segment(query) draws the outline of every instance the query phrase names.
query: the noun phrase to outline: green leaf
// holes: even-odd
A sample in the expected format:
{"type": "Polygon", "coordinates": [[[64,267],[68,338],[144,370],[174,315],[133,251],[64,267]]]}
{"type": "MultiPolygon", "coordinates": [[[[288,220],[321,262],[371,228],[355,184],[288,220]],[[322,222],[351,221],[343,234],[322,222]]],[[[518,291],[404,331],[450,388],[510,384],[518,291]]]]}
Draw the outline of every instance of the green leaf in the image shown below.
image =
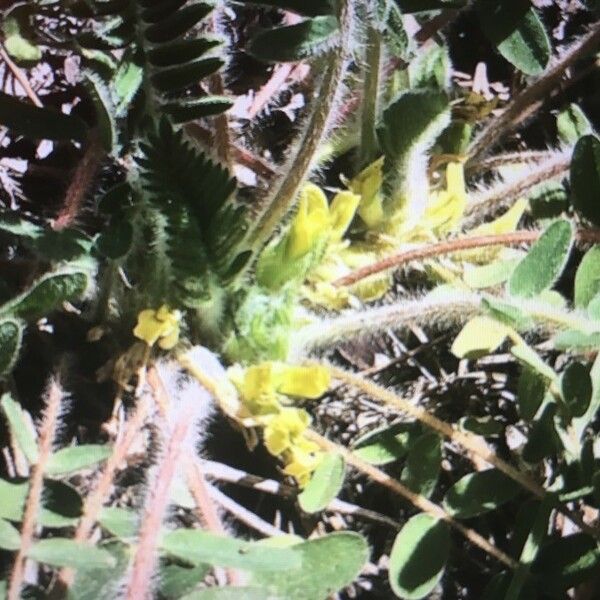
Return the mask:
{"type": "Polygon", "coordinates": [[[569,409],[570,414],[575,417],[580,417],[585,414],[589,406],[592,396],[592,383],[589,371],[584,365],[578,362],[572,362],[567,367],[563,373],[560,380],[562,396],[569,409]]]}
{"type": "Polygon", "coordinates": [[[331,0],[237,0],[244,4],[249,3],[253,5],[256,4],[274,7],[284,10],[289,10],[305,16],[316,16],[331,13],[332,9],[331,0]]]}
{"type": "Polygon", "coordinates": [[[389,565],[389,580],[393,591],[398,597],[408,600],[417,600],[425,597],[432,592],[442,577],[448,557],[450,546],[450,534],[448,524],[427,514],[418,514],[410,519],[398,534],[391,551],[389,565]]]}
{"type": "Polygon", "coordinates": [[[385,155],[383,171],[384,177],[384,188],[388,197],[385,202],[392,212],[401,211],[409,221],[418,218],[425,209],[424,200],[428,188],[427,177],[427,162],[425,155],[437,138],[450,123],[450,113],[448,100],[443,93],[427,89],[408,90],[400,94],[384,112],[382,126],[378,130],[379,140],[385,155]]]}
{"type": "Polygon", "coordinates": [[[172,555],[189,562],[225,566],[250,570],[286,570],[297,568],[300,563],[300,559],[291,549],[284,549],[266,548],[256,543],[215,535],[204,531],[179,529],[165,535],[161,544],[162,549],[172,555]]]}
{"type": "Polygon", "coordinates": [[[210,572],[212,568],[210,565],[201,565],[194,567],[186,567],[174,564],[169,564],[160,566],[159,579],[159,590],[161,595],[174,600],[180,600],[184,597],[186,593],[191,592],[210,572]]]}
{"type": "Polygon", "coordinates": [[[202,2],[192,2],[170,14],[156,23],[151,25],[144,31],[144,35],[147,40],[153,44],[159,44],[172,41],[180,37],[208,15],[212,11],[213,7],[212,3],[202,2]]]}
{"type": "Polygon", "coordinates": [[[61,449],[52,454],[46,468],[46,473],[51,476],[62,475],[74,472],[88,468],[104,460],[110,456],[112,452],[112,448],[107,445],[97,445],[89,444],[70,447],[61,449]]]}
{"type": "Polygon", "coordinates": [[[20,533],[13,525],[0,517],[0,549],[12,551],[18,550],[20,547],[20,533]]]}
{"type": "Polygon", "coordinates": [[[426,497],[430,497],[436,486],[441,466],[442,454],[442,442],[440,436],[435,433],[429,432],[424,434],[416,440],[410,449],[401,477],[402,483],[411,490],[426,497]]]}
{"type": "Polygon", "coordinates": [[[573,225],[567,220],[558,220],[550,225],[538,240],[534,243],[525,257],[516,267],[508,282],[509,293],[513,296],[531,298],[536,296],[553,285],[561,274],[567,262],[573,241],[573,225]]]}
{"type": "MultiPolygon", "coordinates": [[[[74,488],[61,482],[48,480],[44,483],[44,494],[43,507],[39,514],[38,519],[39,524],[49,528],[59,528],[74,525],[81,513],[82,501],[74,488]]],[[[15,522],[21,521],[29,487],[28,481],[14,481],[10,482],[0,478],[0,497],[2,501],[0,505],[0,517],[15,522]]]]}
{"type": "Polygon", "coordinates": [[[7,18],[2,26],[4,33],[4,46],[8,54],[17,62],[21,61],[30,62],[36,62],[41,59],[42,53],[39,47],[28,41],[21,33],[18,21],[13,18],[7,18]]]}
{"type": "Polygon", "coordinates": [[[371,17],[375,28],[384,36],[387,49],[396,57],[406,60],[409,58],[409,39],[405,29],[401,11],[393,0],[377,0],[371,17]]]}
{"type": "Polygon", "coordinates": [[[467,322],[454,341],[451,348],[452,353],[459,358],[477,358],[488,355],[496,350],[505,340],[512,330],[505,325],[491,318],[484,316],[479,316],[471,319],[467,322]]]}
{"type": "Polygon", "coordinates": [[[192,61],[197,59],[210,50],[221,44],[221,40],[203,37],[202,38],[183,40],[177,40],[171,43],[153,47],[147,51],[147,58],[152,65],[156,67],[167,67],[192,61]]]}
{"type": "Polygon", "coordinates": [[[556,431],[554,419],[558,408],[554,402],[548,402],[544,408],[541,415],[533,424],[526,443],[523,449],[522,458],[529,463],[534,464],[540,461],[546,457],[552,455],[560,450],[562,446],[560,439],[556,431]]]}
{"type": "Polygon", "coordinates": [[[479,0],[477,4],[478,14],[483,32],[496,47],[502,56],[517,68],[527,75],[538,75],[542,73],[548,64],[551,54],[551,45],[543,24],[537,13],[531,6],[529,0],[479,0]]]}
{"type": "Polygon", "coordinates": [[[585,135],[579,139],[573,152],[570,170],[570,179],[574,209],[595,225],[600,226],[600,139],[593,135],[585,135]]]}
{"type": "Polygon", "coordinates": [[[531,421],[535,416],[545,397],[548,385],[547,379],[542,376],[536,371],[528,367],[524,367],[518,380],[517,398],[520,416],[527,421],[531,421]]]}
{"type": "Polygon", "coordinates": [[[190,99],[192,100],[179,100],[174,102],[163,104],[162,109],[165,113],[169,115],[174,123],[183,123],[189,121],[219,114],[226,111],[233,105],[233,101],[229,98],[225,96],[219,96],[211,95],[205,97],[190,99]]]}
{"type": "Polygon", "coordinates": [[[88,273],[81,271],[60,271],[45,275],[38,279],[31,288],[5,305],[0,307],[0,312],[9,312],[24,318],[38,318],[47,314],[61,306],[63,302],[77,299],[85,293],[89,284],[88,273]]]}
{"type": "Polygon", "coordinates": [[[143,67],[135,62],[130,55],[120,64],[113,81],[114,91],[117,97],[116,108],[116,114],[120,116],[126,113],[139,90],[142,84],[143,78],[143,67]]]}
{"type": "Polygon", "coordinates": [[[138,532],[139,517],[135,510],[121,507],[104,507],[101,512],[98,521],[102,527],[113,535],[124,540],[129,540],[135,538],[138,532]]]}
{"type": "Polygon", "coordinates": [[[600,332],[584,333],[578,330],[566,330],[556,335],[553,341],[555,348],[559,350],[582,350],[587,349],[592,350],[600,348],[600,332]]]}
{"type": "Polygon", "coordinates": [[[113,568],[104,567],[86,570],[78,570],[75,574],[75,580],[69,587],[67,600],[112,600],[120,597],[122,593],[122,584],[126,572],[130,564],[131,554],[131,547],[117,542],[103,542],[102,548],[113,556],[116,564],[113,568]]]}
{"type": "Polygon", "coordinates": [[[353,451],[357,456],[373,465],[386,465],[405,456],[408,452],[410,446],[418,434],[420,428],[413,423],[400,423],[389,427],[385,426],[368,433],[355,440],[353,444],[353,451]]]}
{"type": "Polygon", "coordinates": [[[0,379],[11,372],[18,358],[22,342],[23,332],[23,326],[21,322],[15,319],[5,318],[0,320],[0,379]]]}
{"type": "Polygon", "coordinates": [[[314,17],[293,25],[273,28],[257,34],[251,41],[248,50],[252,55],[261,60],[272,62],[291,62],[306,59],[326,52],[337,42],[338,32],[338,21],[336,17],[330,15],[314,17]]]}
{"type": "Polygon", "coordinates": [[[488,437],[501,435],[504,430],[504,425],[501,418],[489,416],[476,418],[478,417],[468,416],[460,419],[459,423],[461,428],[481,436],[488,437]]]}
{"type": "Polygon", "coordinates": [[[578,267],[575,279],[574,296],[575,305],[580,308],[586,308],[590,302],[596,295],[600,293],[600,245],[596,245],[585,254],[578,267]]]}
{"type": "Polygon", "coordinates": [[[557,377],[553,369],[543,361],[541,357],[528,345],[523,342],[522,343],[516,344],[511,348],[511,352],[520,362],[552,382],[557,377]]]}
{"type": "Polygon", "coordinates": [[[482,308],[496,320],[517,330],[529,329],[532,325],[531,319],[519,308],[512,303],[504,302],[492,296],[487,296],[481,300],[482,308]]]}
{"type": "Polygon", "coordinates": [[[27,459],[30,465],[36,464],[38,460],[38,448],[35,435],[32,431],[28,421],[25,419],[24,412],[20,405],[12,399],[9,394],[4,394],[0,400],[0,404],[7,419],[11,434],[18,444],[21,450],[27,459]]]}
{"type": "Polygon", "coordinates": [[[180,90],[196,83],[201,79],[219,70],[224,65],[224,59],[217,57],[210,57],[206,58],[201,58],[195,61],[158,70],[152,74],[150,78],[153,86],[159,91],[171,93],[180,90]]]}
{"type": "Polygon", "coordinates": [[[90,98],[95,110],[96,122],[96,128],[98,136],[103,148],[106,153],[111,153],[117,141],[118,133],[115,117],[116,111],[112,98],[110,90],[101,76],[94,72],[88,69],[83,71],[83,84],[90,98]]]}
{"type": "Polygon", "coordinates": [[[214,587],[196,591],[184,596],[179,600],[270,600],[279,600],[279,598],[269,594],[266,588],[242,586],[225,586],[223,587],[214,587]]]}
{"type": "Polygon", "coordinates": [[[521,260],[517,258],[518,259],[499,260],[486,265],[478,266],[467,269],[464,274],[463,279],[468,286],[474,289],[480,289],[495,286],[504,282],[510,277],[516,266],[521,260]]]}
{"type": "Polygon", "coordinates": [[[527,581],[531,566],[537,555],[545,538],[551,513],[553,509],[553,499],[551,495],[547,495],[543,502],[537,504],[537,510],[534,514],[534,519],[531,525],[529,533],[523,545],[519,561],[519,565],[512,578],[508,589],[506,593],[505,600],[520,600],[522,591],[527,581]]]}
{"type": "Polygon", "coordinates": [[[53,566],[87,570],[103,568],[111,568],[116,566],[116,559],[107,551],[84,542],[77,542],[71,539],[55,537],[55,538],[40,540],[34,543],[27,553],[28,558],[53,566]]]}
{"type": "Polygon", "coordinates": [[[300,559],[300,566],[284,571],[256,572],[250,584],[268,588],[276,597],[288,600],[324,600],[351,583],[359,574],[368,558],[368,545],[362,536],[353,532],[341,532],[327,535],[321,538],[294,545],[289,550],[295,553],[300,559]]]}
{"type": "Polygon", "coordinates": [[[81,119],[73,115],[68,115],[49,108],[42,108],[27,103],[0,91],[0,124],[5,126],[14,133],[36,139],[61,140],[71,140],[84,141],[87,135],[88,126],[81,119]]]}
{"type": "Polygon", "coordinates": [[[519,485],[496,468],[469,474],[463,477],[449,489],[444,498],[443,505],[449,514],[460,519],[473,517],[496,509],[500,506],[516,497],[520,490],[519,485]]]}
{"type": "Polygon", "coordinates": [[[585,436],[586,429],[595,418],[600,410],[600,353],[593,362],[589,375],[592,383],[592,394],[590,403],[585,414],[574,419],[571,424],[576,436],[581,439],[585,436]]]}
{"type": "Polygon", "coordinates": [[[410,87],[414,89],[421,88],[432,88],[436,90],[443,90],[448,87],[450,78],[450,60],[448,48],[444,45],[433,44],[428,48],[423,48],[414,60],[409,63],[409,71],[410,87]]]}
{"type": "Polygon", "coordinates": [[[583,111],[577,104],[571,103],[568,108],[560,112],[557,118],[557,123],[558,135],[562,142],[572,145],[576,144],[579,138],[585,135],[593,133],[593,127],[583,111]]]}
{"type": "Polygon", "coordinates": [[[304,512],[313,513],[323,510],[338,494],[343,484],[345,473],[345,464],[343,458],[337,454],[334,453],[330,454],[326,454],[322,461],[314,472],[309,482],[298,498],[299,505],[304,512]]]}
{"type": "Polygon", "coordinates": [[[594,539],[584,533],[578,533],[550,542],[542,548],[532,568],[532,573],[538,576],[538,580],[543,583],[543,589],[554,592],[568,589],[586,581],[593,573],[597,573],[600,565],[600,549],[594,539]]]}

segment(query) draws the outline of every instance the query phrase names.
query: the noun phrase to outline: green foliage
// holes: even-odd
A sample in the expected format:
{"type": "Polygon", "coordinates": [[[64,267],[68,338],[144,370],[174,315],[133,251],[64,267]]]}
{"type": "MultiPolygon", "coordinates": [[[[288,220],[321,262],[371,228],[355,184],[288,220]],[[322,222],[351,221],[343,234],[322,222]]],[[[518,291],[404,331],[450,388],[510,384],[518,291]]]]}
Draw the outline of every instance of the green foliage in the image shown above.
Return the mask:
{"type": "Polygon", "coordinates": [[[401,423],[390,427],[380,428],[366,434],[355,440],[353,447],[354,453],[362,459],[374,465],[386,465],[404,457],[408,452],[418,434],[418,428],[413,424],[407,424],[401,423]]]}
{"type": "Polygon", "coordinates": [[[336,454],[328,454],[314,472],[309,483],[298,497],[299,504],[303,511],[309,513],[314,513],[323,510],[339,493],[343,485],[345,473],[345,466],[343,458],[336,454]]]}
{"type": "Polygon", "coordinates": [[[405,465],[401,475],[401,482],[414,492],[426,497],[430,497],[436,486],[441,466],[442,454],[442,442],[439,436],[435,433],[430,432],[424,434],[413,442],[409,450],[405,465]]]}
{"type": "Polygon", "coordinates": [[[532,246],[527,255],[517,266],[509,279],[508,288],[511,295],[529,298],[536,296],[552,286],[561,274],[566,264],[571,249],[573,233],[572,225],[567,221],[562,220],[551,224],[537,242],[532,246]]]}
{"type": "Polygon", "coordinates": [[[395,594],[400,598],[408,600],[417,600],[425,597],[433,591],[443,575],[450,548],[450,536],[448,524],[425,514],[420,514],[411,518],[396,537],[390,556],[389,580],[395,594]]]}
{"type": "Polygon", "coordinates": [[[21,450],[31,465],[36,464],[38,460],[38,452],[36,439],[31,429],[24,416],[24,412],[19,404],[13,400],[9,394],[4,394],[0,401],[0,405],[8,423],[11,434],[17,442],[21,450]]]}
{"type": "Polygon", "coordinates": [[[511,500],[519,493],[520,489],[518,485],[504,474],[496,469],[490,469],[469,474],[460,479],[446,494],[444,498],[444,507],[451,515],[461,519],[470,518],[496,509],[503,504],[511,500]]]}
{"type": "Polygon", "coordinates": [[[574,294],[574,301],[576,306],[583,309],[589,306],[591,302],[600,292],[600,246],[597,245],[590,249],[583,258],[577,270],[575,281],[574,294]]]}
{"type": "Polygon", "coordinates": [[[329,50],[336,41],[338,30],[338,22],[336,17],[328,15],[314,17],[293,25],[274,28],[261,33],[254,37],[249,48],[250,52],[259,59],[273,62],[296,61],[319,55],[329,50]]]}
{"type": "Polygon", "coordinates": [[[0,377],[3,377],[11,371],[18,357],[21,346],[23,333],[23,325],[19,320],[8,318],[0,319],[0,377]]]}
{"type": "Polygon", "coordinates": [[[478,13],[482,28],[489,39],[497,48],[501,55],[524,73],[528,75],[538,75],[543,72],[549,61],[551,53],[551,45],[543,24],[537,13],[528,0],[479,0],[477,4],[478,13]]]}
{"type": "Polygon", "coordinates": [[[54,566],[75,568],[82,570],[93,570],[101,568],[110,568],[116,565],[112,555],[106,550],[83,543],[79,543],[67,538],[54,537],[50,539],[41,540],[37,542],[28,550],[27,555],[31,559],[54,566]]]}
{"type": "Polygon", "coordinates": [[[596,225],[600,225],[600,204],[598,200],[600,193],[600,139],[593,135],[585,135],[579,139],[574,149],[570,172],[573,202],[574,208],[584,217],[596,225]]]}
{"type": "Polygon", "coordinates": [[[252,583],[268,589],[272,594],[291,600],[324,600],[336,591],[351,583],[360,572],[368,558],[369,550],[364,537],[352,532],[341,532],[330,534],[317,539],[296,544],[289,548],[301,562],[298,567],[284,571],[255,572],[252,583]]]}
{"type": "Polygon", "coordinates": [[[560,112],[557,117],[557,124],[558,134],[561,140],[567,144],[575,144],[580,137],[593,133],[593,128],[588,118],[579,106],[575,104],[570,104],[568,108],[560,112]]]}

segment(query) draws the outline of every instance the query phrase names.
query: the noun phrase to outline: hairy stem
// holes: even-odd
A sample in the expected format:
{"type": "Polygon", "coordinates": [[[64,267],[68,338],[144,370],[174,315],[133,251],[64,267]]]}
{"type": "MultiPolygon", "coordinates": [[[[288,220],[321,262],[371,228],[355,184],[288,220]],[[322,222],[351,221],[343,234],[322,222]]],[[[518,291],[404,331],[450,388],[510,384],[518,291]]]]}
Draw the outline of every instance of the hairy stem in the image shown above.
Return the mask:
{"type": "Polygon", "coordinates": [[[7,594],[7,600],[19,600],[24,577],[26,556],[32,545],[39,511],[41,507],[43,490],[44,472],[52,453],[52,448],[59,417],[63,392],[56,380],[51,380],[47,391],[46,408],[39,432],[39,440],[38,449],[39,455],[37,464],[33,465],[30,481],[30,486],[24,510],[21,532],[20,545],[9,580],[7,594]]]}
{"type": "MultiPolygon", "coordinates": [[[[368,277],[412,262],[471,249],[493,246],[506,246],[534,242],[542,235],[543,231],[537,230],[526,230],[502,234],[459,238],[418,247],[387,257],[370,265],[358,269],[332,282],[336,287],[351,286],[368,277]]],[[[576,235],[579,240],[588,243],[600,243],[600,230],[579,230],[576,235]]]]}
{"type": "MultiPolygon", "coordinates": [[[[149,499],[144,510],[141,521],[141,529],[125,597],[129,600],[144,600],[150,596],[156,560],[156,548],[161,528],[169,502],[169,491],[173,480],[176,474],[184,449],[184,442],[188,434],[189,429],[194,425],[192,408],[188,407],[179,414],[176,422],[166,441],[166,447],[159,459],[155,476],[149,499]]],[[[162,431],[168,426],[164,423],[158,430],[162,431]]]]}
{"type": "Polygon", "coordinates": [[[84,154],[74,172],[71,182],[67,190],[63,204],[56,218],[52,224],[53,229],[59,231],[73,225],[79,214],[87,193],[101,164],[104,155],[104,151],[100,142],[97,136],[92,137],[84,154]]]}
{"type": "Polygon", "coordinates": [[[443,508],[424,497],[412,491],[401,483],[383,471],[366,462],[344,447],[328,440],[315,432],[308,430],[306,434],[308,438],[319,444],[324,450],[341,454],[347,463],[377,483],[384,486],[410,502],[417,508],[433,517],[444,521],[461,534],[472,543],[513,570],[518,567],[518,563],[475,531],[463,525],[446,512],[443,508]]]}
{"type": "Polygon", "coordinates": [[[338,47],[332,51],[320,86],[314,98],[313,111],[303,129],[303,134],[297,145],[295,154],[290,162],[284,166],[285,174],[282,180],[274,186],[274,190],[265,203],[265,207],[248,235],[247,242],[254,256],[247,263],[249,267],[254,263],[254,259],[272,235],[276,228],[285,218],[296,202],[298,192],[308,176],[318,150],[332,124],[332,115],[341,92],[352,25],[352,0],[341,0],[340,25],[341,39],[338,47]]]}
{"type": "Polygon", "coordinates": [[[508,105],[502,114],[490,122],[475,139],[468,151],[469,158],[467,165],[475,163],[499,142],[505,134],[529,116],[531,106],[537,101],[548,95],[566,70],[572,66],[576,61],[594,51],[600,44],[600,21],[593,25],[589,33],[584,36],[536,81],[515,97],[508,105]]]}
{"type": "Polygon", "coordinates": [[[523,176],[491,188],[482,194],[476,195],[466,208],[464,226],[468,227],[480,221],[486,215],[492,214],[502,206],[509,204],[537,185],[554,180],[561,179],[568,174],[571,161],[571,155],[561,155],[538,165],[523,176]]]}
{"type": "Polygon", "coordinates": [[[21,86],[32,103],[36,106],[40,108],[44,106],[38,96],[31,86],[27,77],[15,62],[10,57],[1,43],[0,46],[0,57],[10,70],[15,78],[21,86]]]}
{"type": "Polygon", "coordinates": [[[462,293],[458,294],[450,294],[444,299],[430,299],[424,298],[412,299],[359,311],[350,311],[337,317],[317,321],[300,329],[291,341],[290,360],[300,360],[311,352],[357,337],[383,331],[389,328],[399,329],[413,324],[432,323],[440,323],[446,326],[450,320],[454,324],[461,324],[466,320],[480,312],[480,297],[475,294],[462,293]]]}
{"type": "Polygon", "coordinates": [[[366,60],[364,79],[364,88],[361,118],[361,137],[359,161],[359,170],[372,162],[376,156],[378,146],[376,134],[376,126],[378,111],[378,106],[380,79],[382,46],[380,33],[375,27],[369,27],[367,35],[366,60]]]}

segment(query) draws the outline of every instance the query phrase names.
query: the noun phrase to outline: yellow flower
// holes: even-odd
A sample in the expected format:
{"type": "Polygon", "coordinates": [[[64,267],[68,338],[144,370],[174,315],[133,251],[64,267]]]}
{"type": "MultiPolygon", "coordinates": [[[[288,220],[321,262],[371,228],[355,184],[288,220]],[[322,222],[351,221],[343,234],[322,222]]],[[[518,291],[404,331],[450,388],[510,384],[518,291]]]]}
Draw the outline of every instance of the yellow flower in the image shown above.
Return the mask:
{"type": "Polygon", "coordinates": [[[384,222],[383,197],[381,193],[381,189],[383,178],[383,168],[384,156],[369,165],[358,175],[349,182],[349,186],[350,190],[361,197],[358,209],[358,214],[368,227],[372,229],[377,227],[384,222]]]}
{"type": "Polygon", "coordinates": [[[173,348],[177,343],[179,338],[181,314],[178,310],[171,311],[167,305],[162,305],[158,310],[148,309],[141,311],[138,315],[138,321],[136,326],[133,331],[134,336],[144,341],[151,347],[158,341],[158,345],[163,349],[167,350],[173,348]]]}
{"type": "Polygon", "coordinates": [[[302,256],[314,248],[320,239],[330,231],[330,225],[329,206],[324,192],[316,185],[310,183],[305,185],[300,194],[298,211],[293,221],[287,238],[286,253],[287,258],[294,259],[302,256]]]}
{"type": "Polygon", "coordinates": [[[463,165],[460,163],[452,162],[447,165],[446,172],[446,189],[433,193],[424,215],[425,222],[424,226],[428,229],[433,230],[436,235],[448,233],[457,227],[464,213],[468,199],[465,184],[463,165]]]}
{"type": "Polygon", "coordinates": [[[316,444],[305,438],[301,438],[287,454],[284,458],[286,465],[284,469],[284,473],[295,478],[301,488],[305,487],[310,480],[311,475],[319,465],[323,459],[324,453],[319,450],[316,444]]]}
{"type": "Polygon", "coordinates": [[[319,366],[312,366],[308,367],[298,366],[285,366],[282,371],[278,388],[279,392],[289,396],[295,396],[310,399],[316,399],[326,392],[330,384],[330,376],[329,372],[326,368],[319,366]]]}
{"type": "Polygon", "coordinates": [[[264,433],[264,439],[265,445],[271,454],[278,456],[291,449],[297,442],[310,423],[310,418],[307,412],[301,409],[289,407],[283,407],[279,413],[267,418],[264,433]]]}
{"type": "Polygon", "coordinates": [[[234,383],[241,394],[244,405],[252,415],[261,415],[270,414],[278,411],[280,405],[276,394],[277,374],[274,368],[274,363],[268,362],[252,366],[245,370],[243,377],[240,381],[234,379],[234,383]]]}

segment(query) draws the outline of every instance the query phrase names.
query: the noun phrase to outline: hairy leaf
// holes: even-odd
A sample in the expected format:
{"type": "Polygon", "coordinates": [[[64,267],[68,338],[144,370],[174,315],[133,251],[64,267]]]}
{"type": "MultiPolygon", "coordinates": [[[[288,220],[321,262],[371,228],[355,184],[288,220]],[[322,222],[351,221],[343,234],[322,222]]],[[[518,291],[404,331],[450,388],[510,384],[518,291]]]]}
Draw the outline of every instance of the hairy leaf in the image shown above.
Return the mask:
{"type": "Polygon", "coordinates": [[[595,225],[600,226],[600,139],[593,135],[584,135],[577,143],[574,150],[570,170],[570,177],[574,207],[579,213],[595,225]]]}
{"type": "Polygon", "coordinates": [[[543,24],[537,13],[531,6],[529,0],[478,0],[477,6],[480,23],[485,34],[496,47],[502,56],[527,75],[538,75],[543,72],[549,61],[551,54],[551,46],[543,24]]]}
{"type": "Polygon", "coordinates": [[[260,33],[253,38],[248,48],[250,53],[260,60],[275,62],[298,61],[322,54],[330,49],[337,42],[338,26],[338,19],[333,16],[318,16],[293,25],[273,28],[260,33]]]}
{"type": "Polygon", "coordinates": [[[55,538],[40,540],[34,543],[27,553],[28,558],[54,566],[88,570],[103,568],[113,568],[116,564],[115,559],[108,551],[83,542],[77,542],[71,539],[55,537],[55,538]]]}
{"type": "Polygon", "coordinates": [[[532,246],[526,256],[517,266],[509,279],[508,288],[511,295],[528,298],[536,296],[553,285],[561,274],[567,262],[573,241],[573,226],[567,220],[558,220],[547,228],[540,238],[532,246]]]}
{"type": "Polygon", "coordinates": [[[21,450],[31,465],[37,464],[38,459],[38,449],[36,437],[24,415],[23,410],[19,404],[13,400],[9,394],[4,394],[0,401],[0,405],[5,415],[9,425],[11,434],[18,444],[21,450]]]}
{"type": "Polygon", "coordinates": [[[439,435],[432,432],[427,432],[417,439],[411,447],[401,476],[401,482],[414,492],[426,497],[430,497],[436,486],[441,466],[442,454],[442,443],[439,435]]]}
{"type": "Polygon", "coordinates": [[[594,297],[600,292],[600,245],[596,245],[585,254],[578,267],[575,279],[574,297],[575,305],[580,308],[586,308],[594,297]]]}
{"type": "Polygon", "coordinates": [[[0,321],[0,378],[9,374],[17,361],[21,347],[23,334],[23,325],[19,320],[8,318],[2,318],[0,321]]]}

